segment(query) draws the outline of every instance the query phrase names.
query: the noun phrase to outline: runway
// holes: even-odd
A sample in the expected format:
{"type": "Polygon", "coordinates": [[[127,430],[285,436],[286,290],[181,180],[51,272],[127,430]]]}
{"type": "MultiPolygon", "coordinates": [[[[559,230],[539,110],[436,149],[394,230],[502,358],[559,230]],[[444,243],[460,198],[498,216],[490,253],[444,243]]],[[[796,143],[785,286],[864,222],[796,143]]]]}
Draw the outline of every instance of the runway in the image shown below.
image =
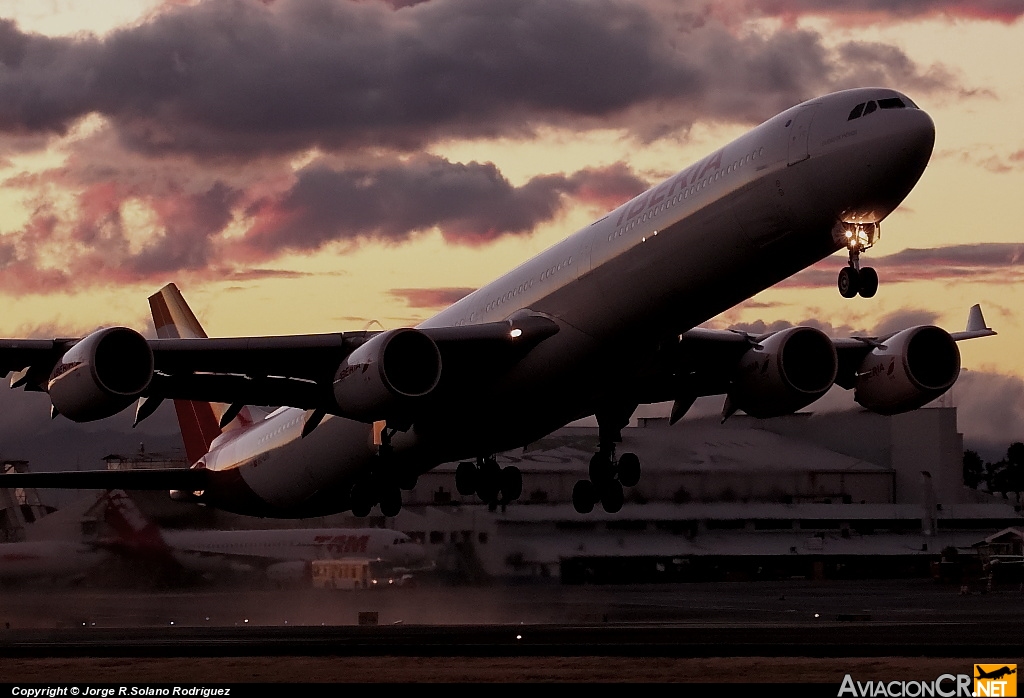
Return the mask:
{"type": "Polygon", "coordinates": [[[161,677],[171,676],[183,657],[217,660],[210,672],[222,681],[251,680],[277,667],[265,680],[295,681],[287,666],[303,665],[307,680],[332,680],[341,666],[349,666],[344,680],[449,680],[457,674],[471,681],[517,680],[526,671],[538,671],[549,680],[590,680],[619,668],[613,675],[637,680],[690,680],[727,659],[732,681],[793,680],[817,665],[819,680],[838,682],[848,666],[888,667],[931,666],[966,672],[973,661],[1022,662],[1024,596],[1018,588],[961,596],[955,588],[924,580],[853,582],[785,582],[576,587],[553,584],[472,588],[430,587],[342,592],[224,588],[150,592],[51,588],[7,590],[0,594],[0,670],[10,680],[29,680],[30,672],[69,672],[77,678],[96,664],[161,677]],[[235,679],[225,675],[225,666],[236,667],[235,679]]]}

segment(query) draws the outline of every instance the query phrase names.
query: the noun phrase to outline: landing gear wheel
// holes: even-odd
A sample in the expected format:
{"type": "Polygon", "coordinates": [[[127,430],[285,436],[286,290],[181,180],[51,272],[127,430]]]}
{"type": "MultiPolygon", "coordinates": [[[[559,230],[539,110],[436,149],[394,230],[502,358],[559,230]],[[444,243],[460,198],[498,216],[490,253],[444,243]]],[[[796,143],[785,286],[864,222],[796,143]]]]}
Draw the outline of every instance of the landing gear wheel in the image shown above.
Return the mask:
{"type": "Polygon", "coordinates": [[[572,492],[572,499],[574,508],[578,513],[585,514],[592,512],[597,499],[597,493],[593,483],[589,480],[579,480],[575,485],[572,492]]]}
{"type": "Polygon", "coordinates": [[[418,477],[416,473],[411,471],[404,471],[400,473],[399,478],[398,485],[401,490],[410,491],[416,488],[418,477]]]}
{"type": "Polygon", "coordinates": [[[865,298],[871,298],[876,294],[878,286],[878,276],[876,271],[871,267],[862,267],[859,271],[860,283],[859,294],[865,298]]]}
{"type": "Polygon", "coordinates": [[[397,516],[402,507],[401,489],[394,485],[385,487],[381,495],[380,508],[382,514],[387,517],[392,517],[397,516]]]}
{"type": "Polygon", "coordinates": [[[837,284],[841,295],[846,298],[852,298],[857,295],[861,285],[859,271],[851,266],[842,268],[839,274],[837,284]]]}
{"type": "Polygon", "coordinates": [[[618,479],[622,486],[627,487],[632,487],[637,485],[640,479],[641,473],[640,459],[633,453],[626,452],[620,457],[618,463],[618,479]]]}
{"type": "Polygon", "coordinates": [[[501,486],[501,471],[495,460],[487,459],[481,463],[478,471],[477,484],[477,493],[482,501],[489,504],[496,501],[500,492],[501,486]]]}
{"type": "Polygon", "coordinates": [[[362,518],[368,516],[374,503],[372,496],[371,489],[366,482],[357,482],[353,487],[351,495],[351,507],[353,515],[362,518]]]}
{"type": "Polygon", "coordinates": [[[624,495],[622,486],[618,481],[614,481],[607,482],[601,493],[601,500],[602,506],[607,513],[616,513],[621,510],[624,502],[624,495]]]}
{"type": "Polygon", "coordinates": [[[591,458],[589,466],[589,475],[590,479],[596,486],[600,486],[605,482],[614,479],[614,473],[611,459],[609,455],[602,452],[598,452],[591,458]]]}
{"type": "Polygon", "coordinates": [[[471,462],[460,462],[457,467],[455,477],[456,488],[459,494],[463,496],[471,496],[476,492],[477,470],[475,465],[471,462]]]}
{"type": "Polygon", "coordinates": [[[507,466],[501,470],[500,477],[502,498],[505,503],[517,500],[522,495],[523,481],[521,472],[519,468],[515,466],[507,466]]]}

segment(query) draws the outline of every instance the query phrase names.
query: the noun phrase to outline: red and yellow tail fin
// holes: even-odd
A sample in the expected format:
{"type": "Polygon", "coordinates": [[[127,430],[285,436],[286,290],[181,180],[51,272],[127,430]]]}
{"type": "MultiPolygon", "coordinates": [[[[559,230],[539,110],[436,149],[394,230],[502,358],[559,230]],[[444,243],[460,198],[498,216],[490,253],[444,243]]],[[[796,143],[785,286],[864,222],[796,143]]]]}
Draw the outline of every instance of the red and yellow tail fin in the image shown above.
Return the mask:
{"type": "Polygon", "coordinates": [[[115,542],[119,545],[138,553],[154,554],[168,552],[168,548],[156,523],[145,516],[131,497],[124,490],[110,490],[101,501],[103,508],[103,519],[116,536],[115,542]]]}
{"type": "MultiPolygon", "coordinates": [[[[189,463],[195,463],[207,453],[213,440],[222,433],[220,422],[229,405],[183,400],[173,400],[189,463]]],[[[172,282],[148,298],[158,338],[208,338],[196,317],[185,301],[177,287],[172,282]]],[[[233,420],[225,427],[224,431],[249,425],[254,421],[248,408],[243,408],[233,420]]]]}

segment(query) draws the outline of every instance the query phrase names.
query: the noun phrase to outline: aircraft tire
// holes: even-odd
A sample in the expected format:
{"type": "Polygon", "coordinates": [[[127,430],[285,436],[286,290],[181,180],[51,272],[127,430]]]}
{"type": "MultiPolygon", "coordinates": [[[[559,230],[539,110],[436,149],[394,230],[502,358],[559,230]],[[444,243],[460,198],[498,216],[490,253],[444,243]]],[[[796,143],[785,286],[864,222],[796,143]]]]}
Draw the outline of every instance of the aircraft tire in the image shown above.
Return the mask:
{"type": "Polygon", "coordinates": [[[522,474],[519,468],[515,466],[507,466],[501,470],[500,476],[501,486],[501,493],[505,502],[509,502],[517,500],[521,496],[523,489],[523,481],[522,474]]]}
{"type": "Polygon", "coordinates": [[[860,283],[859,294],[865,298],[871,298],[876,294],[878,287],[878,275],[874,268],[870,267],[864,267],[860,269],[860,283]]]}
{"type": "Polygon", "coordinates": [[[841,295],[845,298],[852,298],[857,295],[860,288],[860,280],[858,271],[852,267],[848,266],[840,270],[837,283],[841,295]]]}
{"type": "Polygon", "coordinates": [[[482,501],[488,504],[497,501],[501,488],[501,471],[495,460],[489,459],[484,461],[477,474],[477,483],[476,487],[477,493],[482,501]]]}
{"type": "Polygon", "coordinates": [[[354,483],[351,494],[351,506],[353,515],[362,518],[368,516],[375,502],[372,493],[373,487],[367,482],[362,480],[354,483]]]}
{"type": "Polygon", "coordinates": [[[574,508],[578,513],[585,514],[592,512],[597,498],[595,485],[589,480],[580,480],[573,486],[572,499],[574,508]]]}
{"type": "Polygon", "coordinates": [[[597,453],[590,459],[589,470],[590,481],[599,488],[603,486],[604,483],[613,479],[613,473],[612,464],[608,456],[602,453],[597,453]]]}
{"type": "Polygon", "coordinates": [[[398,515],[402,507],[402,503],[401,490],[396,486],[390,486],[385,488],[381,495],[380,508],[382,514],[387,517],[393,517],[398,515]]]}
{"type": "Polygon", "coordinates": [[[641,466],[640,461],[636,454],[627,452],[620,457],[618,463],[618,478],[623,487],[632,487],[637,485],[640,479],[641,473],[641,466]]]}
{"type": "Polygon", "coordinates": [[[470,496],[476,493],[477,470],[475,465],[471,462],[460,462],[457,467],[455,477],[456,488],[459,494],[463,496],[470,496]]]}
{"type": "Polygon", "coordinates": [[[624,495],[622,485],[617,481],[614,480],[606,484],[601,493],[601,500],[602,506],[607,513],[616,513],[621,510],[624,502],[624,495]]]}
{"type": "Polygon", "coordinates": [[[404,470],[399,474],[398,485],[401,490],[410,491],[416,488],[418,480],[418,476],[414,471],[404,470]]]}

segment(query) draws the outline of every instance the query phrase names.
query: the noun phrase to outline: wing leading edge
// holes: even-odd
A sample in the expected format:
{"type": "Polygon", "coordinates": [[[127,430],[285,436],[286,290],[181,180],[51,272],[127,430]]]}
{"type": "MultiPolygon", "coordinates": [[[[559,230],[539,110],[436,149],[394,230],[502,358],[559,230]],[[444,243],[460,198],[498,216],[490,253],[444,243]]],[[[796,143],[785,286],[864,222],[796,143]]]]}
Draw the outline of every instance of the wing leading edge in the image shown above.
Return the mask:
{"type": "MultiPolygon", "coordinates": [[[[374,338],[379,332],[359,331],[308,335],[220,338],[197,336],[138,340],[147,344],[152,353],[153,376],[139,396],[149,403],[140,407],[137,421],[153,411],[162,399],[177,399],[236,405],[287,406],[339,414],[333,388],[340,366],[351,353],[374,338]]],[[[436,345],[444,369],[439,389],[445,390],[480,378],[481,370],[492,376],[510,368],[536,345],[560,330],[554,319],[523,310],[504,321],[483,324],[417,329],[436,345]]],[[[11,375],[11,387],[46,392],[51,379],[62,370],[77,365],[67,357],[69,351],[98,333],[82,339],[0,339],[0,376],[11,375]]],[[[122,328],[122,334],[135,332],[122,328]]]]}
{"type": "MultiPolygon", "coordinates": [[[[682,418],[698,397],[731,393],[742,360],[753,349],[760,350],[765,342],[778,333],[756,335],[734,330],[717,330],[702,328],[695,328],[680,335],[677,343],[669,347],[671,357],[658,363],[669,369],[670,377],[662,373],[656,385],[648,386],[644,402],[674,401],[670,422],[674,423],[682,418]]],[[[835,350],[837,364],[834,382],[846,389],[854,388],[866,359],[875,349],[886,350],[886,342],[908,330],[878,337],[860,336],[830,339],[835,350]]],[[[967,325],[964,331],[945,333],[954,342],[997,335],[986,323],[980,305],[974,305],[969,312],[967,325]]],[[[734,408],[727,403],[723,416],[728,416],[734,408]]]]}

